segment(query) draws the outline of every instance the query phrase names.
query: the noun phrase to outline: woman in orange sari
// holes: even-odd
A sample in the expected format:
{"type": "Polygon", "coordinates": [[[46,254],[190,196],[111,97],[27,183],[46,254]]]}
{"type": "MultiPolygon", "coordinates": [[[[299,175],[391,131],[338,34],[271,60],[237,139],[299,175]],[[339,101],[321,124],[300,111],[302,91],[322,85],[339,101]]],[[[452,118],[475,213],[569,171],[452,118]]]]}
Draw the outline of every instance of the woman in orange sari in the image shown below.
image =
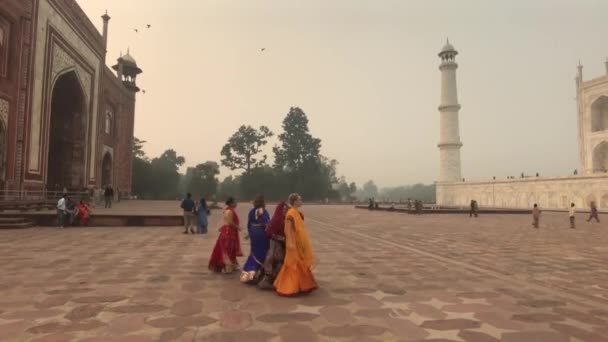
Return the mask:
{"type": "Polygon", "coordinates": [[[239,232],[241,229],[239,225],[239,218],[235,210],[237,205],[235,199],[231,197],[226,202],[226,207],[223,216],[223,223],[209,262],[209,269],[214,271],[229,274],[239,269],[237,257],[243,256],[240,243],[239,232]]]}
{"type": "Polygon", "coordinates": [[[298,194],[293,194],[289,196],[288,202],[291,207],[286,214],[285,225],[285,237],[286,249],[284,263],[274,283],[275,289],[280,296],[292,296],[304,293],[309,293],[316,289],[318,286],[312,273],[315,263],[315,261],[307,231],[304,223],[304,219],[299,210],[302,205],[302,197],[298,194]]]}

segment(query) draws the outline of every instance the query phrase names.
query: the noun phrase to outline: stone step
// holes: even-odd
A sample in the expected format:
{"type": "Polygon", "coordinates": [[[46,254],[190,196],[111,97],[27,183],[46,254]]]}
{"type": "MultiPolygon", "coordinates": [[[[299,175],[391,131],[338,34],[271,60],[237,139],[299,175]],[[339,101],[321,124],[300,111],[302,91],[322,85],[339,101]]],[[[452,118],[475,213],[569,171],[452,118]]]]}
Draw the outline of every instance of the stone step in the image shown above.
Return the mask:
{"type": "Polygon", "coordinates": [[[24,218],[14,217],[2,217],[4,218],[0,218],[0,230],[9,229],[23,229],[30,228],[34,226],[33,222],[24,218]]]}
{"type": "Polygon", "coordinates": [[[20,223],[27,221],[25,218],[19,217],[0,217],[0,224],[20,223]]]}

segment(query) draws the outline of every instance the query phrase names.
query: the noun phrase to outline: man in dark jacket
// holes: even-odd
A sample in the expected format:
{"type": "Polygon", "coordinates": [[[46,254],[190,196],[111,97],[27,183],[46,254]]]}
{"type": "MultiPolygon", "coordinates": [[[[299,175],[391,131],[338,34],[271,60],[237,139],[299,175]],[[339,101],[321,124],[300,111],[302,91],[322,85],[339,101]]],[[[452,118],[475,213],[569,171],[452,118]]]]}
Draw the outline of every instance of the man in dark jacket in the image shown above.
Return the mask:
{"type": "Polygon", "coordinates": [[[113,189],[109,184],[105,189],[104,193],[105,203],[105,208],[111,208],[114,195],[114,193],[113,189]]]}

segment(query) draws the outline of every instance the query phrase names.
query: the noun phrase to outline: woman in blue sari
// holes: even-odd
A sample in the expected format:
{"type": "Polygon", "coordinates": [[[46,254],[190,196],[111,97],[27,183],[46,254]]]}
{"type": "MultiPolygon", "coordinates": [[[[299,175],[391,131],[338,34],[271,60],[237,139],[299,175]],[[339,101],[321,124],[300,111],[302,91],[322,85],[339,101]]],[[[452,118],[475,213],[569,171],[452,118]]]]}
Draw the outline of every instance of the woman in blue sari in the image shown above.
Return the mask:
{"type": "Polygon", "coordinates": [[[200,234],[207,234],[208,220],[208,216],[210,213],[205,198],[201,198],[199,205],[197,209],[198,222],[197,223],[197,233],[200,234]]]}
{"type": "Polygon", "coordinates": [[[248,232],[251,244],[251,252],[245,264],[240,278],[241,282],[246,283],[254,284],[258,282],[262,273],[261,270],[269,248],[270,242],[266,234],[265,230],[270,220],[269,214],[265,207],[264,196],[258,195],[254,202],[254,208],[251,209],[248,216],[248,232]]]}

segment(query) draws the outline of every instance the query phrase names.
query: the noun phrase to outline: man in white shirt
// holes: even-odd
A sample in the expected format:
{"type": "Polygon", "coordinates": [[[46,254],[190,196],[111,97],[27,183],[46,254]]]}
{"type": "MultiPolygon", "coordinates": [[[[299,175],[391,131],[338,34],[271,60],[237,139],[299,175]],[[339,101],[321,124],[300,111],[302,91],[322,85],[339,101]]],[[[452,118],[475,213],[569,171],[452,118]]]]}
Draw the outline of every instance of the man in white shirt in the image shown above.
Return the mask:
{"type": "Polygon", "coordinates": [[[573,230],[575,227],[575,216],[576,212],[575,205],[574,203],[571,203],[571,205],[569,209],[569,213],[570,225],[573,230]]]}
{"type": "Polygon", "coordinates": [[[66,199],[67,195],[63,195],[59,200],[57,203],[57,216],[58,224],[60,228],[64,228],[64,222],[66,207],[66,199]]]}

